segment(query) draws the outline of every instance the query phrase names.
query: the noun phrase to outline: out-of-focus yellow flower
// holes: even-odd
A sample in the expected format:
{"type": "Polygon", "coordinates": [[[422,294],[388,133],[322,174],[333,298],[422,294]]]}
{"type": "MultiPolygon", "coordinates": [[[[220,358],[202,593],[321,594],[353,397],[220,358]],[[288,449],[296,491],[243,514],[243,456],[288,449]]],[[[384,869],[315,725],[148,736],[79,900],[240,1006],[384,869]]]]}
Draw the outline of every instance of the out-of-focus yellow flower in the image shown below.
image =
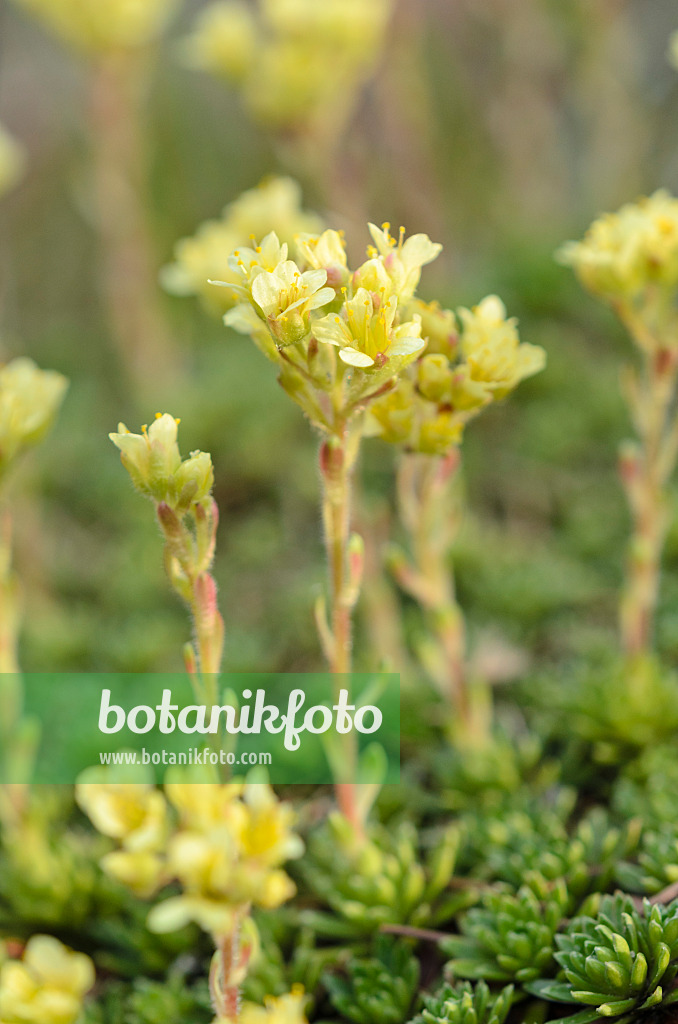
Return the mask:
{"type": "Polygon", "coordinates": [[[31,938],[27,944],[21,961],[6,960],[0,969],[0,1021],[4,1024],[73,1024],[82,1009],[84,997],[94,984],[95,976],[93,963],[86,955],[72,951],[51,936],[37,935],[31,938]]]}
{"type": "Polygon", "coordinates": [[[152,897],[166,881],[167,872],[166,861],[161,853],[148,850],[124,849],[110,852],[101,859],[101,866],[105,873],[128,888],[142,899],[152,897]]]}
{"type": "Polygon", "coordinates": [[[0,198],[12,189],[22,177],[24,171],[26,159],[23,147],[0,125],[0,198]]]}
{"type": "Polygon", "coordinates": [[[441,354],[453,359],[457,351],[459,340],[459,333],[454,312],[448,309],[442,309],[438,302],[427,302],[414,298],[408,307],[408,315],[417,314],[421,319],[421,335],[427,340],[426,354],[441,354]]]}
{"type": "MultiPolygon", "coordinates": [[[[199,295],[210,309],[218,313],[225,312],[241,301],[237,292],[233,288],[215,286],[212,282],[222,282],[228,285],[242,285],[242,277],[237,268],[233,268],[230,258],[234,250],[247,248],[253,238],[264,238],[272,233],[284,244],[291,245],[298,233],[315,233],[321,229],[322,222],[319,216],[301,209],[301,189],[294,179],[280,177],[267,180],[259,186],[247,191],[225,208],[220,219],[207,222],[200,227],[194,236],[180,240],[175,247],[175,262],[162,270],[162,283],[167,290],[178,295],[199,295]]],[[[266,265],[264,269],[273,270],[283,257],[279,256],[272,264],[266,265]]]]}
{"type": "Polygon", "coordinates": [[[398,303],[394,294],[385,302],[376,304],[372,293],[359,287],[353,298],[345,302],[341,315],[331,314],[317,321],[313,326],[314,334],[318,341],[339,347],[339,358],[348,365],[361,368],[381,367],[392,361],[396,370],[400,369],[419,354],[425,346],[425,340],[420,337],[421,324],[418,318],[394,327],[398,303]]]}
{"type": "Polygon", "coordinates": [[[96,767],[82,772],[76,785],[76,799],[80,807],[88,816],[99,832],[119,842],[123,848],[106,854],[100,862],[103,870],[142,897],[151,896],[166,880],[166,870],[163,852],[168,832],[167,805],[162,793],[149,783],[114,783],[107,781],[108,773],[104,767],[96,767]]]}
{"type": "Polygon", "coordinates": [[[164,502],[176,511],[185,512],[193,505],[204,501],[210,494],[214,480],[213,469],[210,454],[197,451],[192,453],[188,459],[182,461],[177,442],[179,420],[168,414],[158,414],[150,427],[142,427],[142,434],[132,434],[122,422],[116,432],[108,435],[121,452],[121,460],[137,489],[157,502],[164,502]]]}
{"type": "Polygon", "coordinates": [[[651,287],[672,291],[678,287],[678,201],[663,189],[634,203],[625,204],[617,213],[605,214],[593,222],[582,241],[566,243],[558,252],[558,260],[573,267],[582,283],[588,290],[613,304],[640,301],[651,287]]]}
{"type": "Polygon", "coordinates": [[[207,71],[237,83],[242,80],[255,61],[257,44],[257,25],[251,9],[243,0],[219,0],[203,8],[199,13],[191,34],[185,41],[183,49],[187,62],[196,68],[207,71]]]}
{"type": "Polygon", "coordinates": [[[433,455],[443,455],[461,441],[466,419],[460,412],[444,401],[427,399],[416,387],[412,380],[406,378],[399,381],[395,389],[372,403],[369,408],[365,432],[372,436],[377,436],[390,443],[399,444],[409,451],[433,455]]]}
{"type": "Polygon", "coordinates": [[[189,62],[214,74],[231,80],[241,88],[245,103],[256,119],[276,130],[315,134],[345,118],[363,81],[378,59],[394,0],[268,0],[261,0],[256,15],[238,3],[218,1],[201,12],[194,31],[186,43],[189,62]],[[326,72],[331,63],[332,75],[326,72]]]}
{"type": "Polygon", "coordinates": [[[292,830],[295,818],[294,810],[289,804],[281,803],[268,785],[258,784],[246,784],[243,795],[244,805],[247,811],[241,836],[243,856],[249,860],[254,861],[266,868],[278,865],[300,856],[304,848],[301,840],[292,830]]]}
{"type": "Polygon", "coordinates": [[[463,325],[461,348],[469,370],[470,386],[479,385],[497,399],[504,397],[522,380],[544,369],[546,359],[544,350],[538,346],[520,342],[515,318],[507,319],[505,306],[497,296],[489,296],[471,310],[461,308],[460,315],[463,325]]]}
{"type": "Polygon", "coordinates": [[[228,934],[236,916],[254,905],[272,910],[294,895],[294,885],[281,866],[285,861],[299,856],[303,849],[301,841],[293,830],[294,813],[290,807],[279,802],[270,788],[262,784],[248,785],[187,784],[178,779],[167,786],[167,796],[180,813],[179,828],[169,842],[167,854],[167,878],[177,878],[184,892],[155,906],[149,917],[149,927],[160,932],[175,930],[192,920],[215,936],[228,934]]]}
{"type": "Polygon", "coordinates": [[[240,804],[238,799],[242,793],[243,787],[241,783],[218,784],[204,784],[182,781],[180,774],[176,781],[166,780],[164,790],[169,801],[179,813],[181,826],[191,829],[205,830],[228,824],[240,804]]]}
{"type": "Polygon", "coordinates": [[[67,42],[87,52],[103,52],[139,46],[148,43],[160,33],[177,5],[175,0],[73,0],[15,0],[19,4],[67,42]]]}
{"type": "Polygon", "coordinates": [[[303,986],[295,985],[290,992],[278,997],[267,996],[264,1007],[250,1002],[244,1002],[241,1008],[239,1019],[240,1024],[307,1024],[307,1020],[304,1010],[305,996],[303,986]]]}
{"type": "Polygon", "coordinates": [[[151,784],[124,784],[102,781],[105,777],[97,768],[80,775],[76,788],[76,799],[80,807],[88,816],[99,832],[122,842],[131,850],[155,849],[162,845],[166,832],[166,802],[162,794],[151,784]]]}
{"type": "Polygon", "coordinates": [[[0,472],[4,470],[22,448],[38,443],[52,426],[68,386],[67,379],[55,371],[44,371],[39,369],[31,359],[17,358],[0,368],[0,472]]]}

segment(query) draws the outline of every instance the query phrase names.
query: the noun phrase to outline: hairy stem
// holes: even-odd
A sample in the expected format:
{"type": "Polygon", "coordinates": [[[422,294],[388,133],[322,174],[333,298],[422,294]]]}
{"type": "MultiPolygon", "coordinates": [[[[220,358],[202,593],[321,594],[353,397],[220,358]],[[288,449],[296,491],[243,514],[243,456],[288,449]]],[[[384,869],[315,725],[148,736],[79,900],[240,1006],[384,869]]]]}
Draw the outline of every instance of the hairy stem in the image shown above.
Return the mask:
{"type": "Polygon", "coordinates": [[[454,448],[445,458],[416,455],[405,455],[398,471],[398,493],[401,516],[410,538],[411,562],[398,555],[393,562],[394,572],[402,588],[419,603],[426,613],[437,641],[438,654],[430,659],[428,667],[438,688],[454,710],[459,725],[468,740],[478,731],[469,691],[465,621],[456,597],[454,574],[450,559],[450,551],[459,526],[451,491],[460,463],[459,452],[454,448]]]}
{"type": "MultiPolygon", "coordinates": [[[[329,439],[322,443],[320,451],[320,466],[323,489],[322,506],[326,551],[329,573],[331,652],[329,660],[331,672],[339,677],[349,675],[352,665],[352,612],[356,597],[352,583],[349,556],[349,544],[351,533],[351,491],[352,475],[359,449],[360,428],[343,422],[329,439]]],[[[360,819],[355,782],[336,783],[337,800],[341,811],[357,830],[362,831],[363,823],[360,819]]],[[[354,732],[343,735],[345,761],[348,777],[354,779],[357,762],[357,751],[354,732]]],[[[338,678],[335,692],[337,697],[340,689],[348,687],[348,679],[338,678]]]]}
{"type": "Polygon", "coordinates": [[[638,379],[632,373],[627,381],[627,398],[638,436],[638,444],[624,447],[620,456],[620,476],[628,499],[632,521],[632,531],[625,579],[620,602],[620,629],[623,652],[631,659],[641,656],[651,651],[659,592],[662,556],[670,519],[668,483],[676,463],[676,433],[678,425],[674,408],[678,378],[678,356],[673,350],[657,345],[629,310],[624,310],[621,317],[643,351],[643,367],[638,379]]]}

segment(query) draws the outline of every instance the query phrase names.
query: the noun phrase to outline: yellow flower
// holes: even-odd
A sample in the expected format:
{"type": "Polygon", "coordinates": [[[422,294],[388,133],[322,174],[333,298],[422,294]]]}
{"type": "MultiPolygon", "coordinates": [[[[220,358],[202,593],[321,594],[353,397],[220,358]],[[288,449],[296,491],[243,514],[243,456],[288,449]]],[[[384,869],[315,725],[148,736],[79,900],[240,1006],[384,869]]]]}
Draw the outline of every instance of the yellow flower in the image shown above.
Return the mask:
{"type": "Polygon", "coordinates": [[[305,996],[303,987],[299,985],[294,985],[291,992],[278,997],[268,996],[263,1007],[250,1002],[244,1002],[241,1008],[239,1019],[239,1024],[307,1024],[307,1020],[304,1010],[305,996]]]}
{"type": "Polygon", "coordinates": [[[143,426],[141,434],[132,434],[124,424],[120,422],[117,432],[108,435],[121,452],[121,460],[137,489],[157,502],[164,502],[177,511],[187,511],[191,505],[201,502],[210,494],[214,479],[211,457],[207,453],[193,452],[188,459],[182,461],[177,442],[178,426],[180,421],[168,414],[158,414],[149,428],[143,426]]]}
{"type": "Polygon", "coordinates": [[[245,246],[236,249],[229,257],[229,267],[238,280],[237,290],[240,297],[250,298],[251,287],[256,277],[264,271],[271,273],[275,272],[280,265],[288,260],[288,243],[281,243],[276,233],[272,230],[262,239],[261,243],[253,247],[245,246]]]}
{"type": "Polygon", "coordinates": [[[279,345],[284,346],[300,342],[308,335],[310,327],[310,312],[335,299],[334,288],[325,287],[327,275],[325,270],[313,270],[301,272],[294,261],[287,260],[279,264],[275,270],[259,272],[250,285],[252,300],[261,311],[279,345]]]}
{"type": "Polygon", "coordinates": [[[76,799],[80,807],[88,816],[99,832],[123,843],[128,851],[154,851],[161,848],[165,839],[167,828],[166,818],[167,806],[162,793],[149,783],[106,783],[107,774],[105,768],[92,768],[80,774],[76,787],[76,799]]]}
{"type": "Polygon", "coordinates": [[[95,976],[93,964],[86,955],[72,951],[51,936],[35,935],[27,942],[22,961],[6,960],[0,969],[0,1020],[5,1024],[73,1024],[82,1009],[84,997],[94,984],[95,976]]]}
{"type": "Polygon", "coordinates": [[[489,296],[471,310],[461,308],[460,315],[463,325],[461,345],[463,355],[468,367],[470,383],[479,385],[495,399],[500,399],[516,387],[519,382],[543,369],[546,359],[544,350],[538,346],[520,342],[515,318],[506,319],[506,310],[501,300],[496,296],[489,296]]]}
{"type": "Polygon", "coordinates": [[[300,234],[295,237],[295,244],[299,261],[308,269],[324,269],[327,274],[327,283],[335,288],[346,285],[348,278],[347,259],[343,233],[329,229],[317,236],[306,234],[300,234]]]}
{"type": "Polygon", "coordinates": [[[188,63],[195,67],[224,77],[235,82],[242,80],[254,62],[258,40],[257,26],[250,7],[240,0],[219,0],[204,7],[198,15],[193,31],[184,44],[184,52],[188,63]]]}
{"type": "Polygon", "coordinates": [[[648,287],[655,285],[672,291],[678,286],[678,201],[665,191],[661,190],[651,196],[623,206],[617,213],[605,214],[591,225],[582,242],[568,242],[557,252],[560,261],[573,267],[584,286],[610,303],[638,300],[648,287]]]}
{"type": "Polygon", "coordinates": [[[167,872],[165,859],[160,853],[144,850],[130,850],[124,849],[110,852],[101,859],[101,866],[104,872],[128,888],[142,899],[147,899],[154,895],[167,881],[167,872]]]}
{"type": "Polygon", "coordinates": [[[89,52],[109,51],[144,45],[157,36],[164,27],[176,6],[176,0],[108,0],[104,3],[100,0],[17,0],[17,2],[70,44],[89,52]]]}
{"type": "Polygon", "coordinates": [[[243,788],[241,784],[203,784],[190,781],[182,781],[183,775],[178,773],[174,775],[175,781],[170,781],[173,777],[168,773],[164,787],[165,795],[179,813],[181,825],[193,829],[206,830],[226,824],[241,806],[238,800],[243,788]]]}
{"type": "Polygon", "coordinates": [[[56,371],[41,371],[31,359],[17,358],[0,368],[0,470],[4,469],[22,448],[37,443],[49,430],[57,414],[68,386],[68,380],[56,371]]]}
{"type": "Polygon", "coordinates": [[[195,65],[240,85],[246,105],[257,120],[277,130],[315,135],[327,133],[327,126],[345,120],[358,88],[375,62],[382,44],[393,0],[301,0],[260,0],[256,18],[252,10],[232,1],[210,5],[199,17],[195,29],[186,44],[189,60],[195,65]],[[333,68],[331,76],[326,72],[329,65],[333,68]]]}
{"type": "Polygon", "coordinates": [[[303,849],[301,841],[292,830],[293,812],[287,805],[279,803],[272,790],[266,785],[190,784],[177,774],[176,781],[166,784],[166,794],[179,813],[179,829],[170,840],[167,853],[167,878],[177,878],[183,890],[182,894],[164,901],[154,908],[149,916],[149,927],[158,932],[176,930],[192,920],[215,936],[228,933],[233,924],[234,916],[253,905],[268,909],[276,908],[295,893],[295,886],[280,866],[287,860],[300,855],[303,849]]]}
{"type": "Polygon", "coordinates": [[[438,302],[427,303],[415,298],[408,306],[408,315],[418,314],[421,319],[421,334],[427,341],[426,354],[442,354],[449,358],[453,357],[457,351],[459,340],[459,333],[455,315],[450,309],[442,309],[438,302]]]}
{"type": "Polygon", "coordinates": [[[387,222],[380,229],[371,222],[368,226],[376,248],[373,252],[368,251],[368,255],[381,261],[392,283],[393,290],[400,302],[405,302],[413,297],[419,283],[423,266],[433,261],[442,250],[442,245],[432,242],[426,234],[420,233],[405,239],[405,230],[401,226],[398,239],[394,239],[389,232],[390,226],[387,222]]]}
{"type": "Polygon", "coordinates": [[[22,176],[25,165],[25,153],[22,146],[14,140],[0,124],[0,198],[12,189],[22,176]]]}
{"type": "Polygon", "coordinates": [[[373,58],[381,42],[393,4],[391,0],[329,0],[319,3],[315,0],[262,0],[262,10],[267,23],[279,36],[302,38],[319,47],[331,47],[338,51],[338,58],[360,64],[373,58]]]}
{"type": "Polygon", "coordinates": [[[244,789],[243,798],[246,814],[245,824],[241,834],[242,854],[246,860],[254,860],[266,867],[276,866],[288,860],[299,857],[303,851],[302,840],[292,831],[295,815],[293,808],[288,804],[278,801],[272,789],[264,784],[247,784],[244,789]]]}
{"type": "Polygon", "coordinates": [[[378,436],[389,443],[402,444],[408,447],[414,432],[415,422],[415,406],[416,398],[413,383],[408,379],[401,379],[392,391],[369,405],[365,433],[369,436],[378,436]]]}
{"type": "Polygon", "coordinates": [[[313,324],[313,332],[318,341],[338,347],[340,359],[348,365],[361,368],[382,367],[393,359],[395,369],[399,369],[417,356],[424,348],[425,342],[420,335],[421,324],[418,318],[399,326],[394,326],[398,302],[393,295],[386,302],[375,305],[374,295],[363,288],[359,288],[352,299],[346,301],[341,314],[329,314],[313,324]]]}
{"type": "MultiPolygon", "coordinates": [[[[433,388],[428,392],[436,397],[427,398],[421,391],[422,371],[419,363],[419,390],[410,379],[401,379],[393,391],[371,403],[368,412],[366,431],[370,436],[377,436],[388,442],[402,445],[406,450],[425,454],[438,455],[444,454],[461,441],[466,418],[448,402],[455,373],[451,369],[447,370],[452,379],[447,379],[445,389],[433,388]]],[[[437,356],[425,356],[426,360],[444,358],[437,356]]]]}
{"type": "MultiPolygon", "coordinates": [[[[216,287],[213,281],[232,286],[242,285],[242,275],[236,263],[235,268],[230,257],[240,246],[241,254],[253,238],[265,239],[272,233],[284,244],[290,245],[298,233],[319,231],[322,223],[318,216],[301,209],[301,188],[292,178],[274,177],[247,191],[225,208],[220,219],[206,222],[199,228],[194,236],[180,240],[175,247],[175,262],[164,268],[160,279],[167,291],[179,295],[199,295],[210,310],[223,313],[242,300],[236,287],[216,287]]],[[[286,254],[268,258],[264,269],[273,270],[278,263],[287,258],[286,254]]]]}

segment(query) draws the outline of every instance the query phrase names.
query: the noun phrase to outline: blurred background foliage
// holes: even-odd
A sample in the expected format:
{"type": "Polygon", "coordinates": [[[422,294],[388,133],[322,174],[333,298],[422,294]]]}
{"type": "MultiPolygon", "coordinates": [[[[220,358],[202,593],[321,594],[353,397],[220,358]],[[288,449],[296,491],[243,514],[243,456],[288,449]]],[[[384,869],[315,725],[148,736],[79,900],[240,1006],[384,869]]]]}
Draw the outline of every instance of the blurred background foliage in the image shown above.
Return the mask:
{"type": "MultiPolygon", "coordinates": [[[[400,0],[382,61],[346,131],[333,182],[303,181],[305,205],[347,232],[350,253],[360,253],[367,241],[364,220],[399,222],[444,244],[444,255],[425,272],[420,293],[449,305],[470,305],[496,291],[520,320],[523,339],[546,347],[549,367],[470,428],[464,444],[466,519],[454,554],[461,602],[467,611],[473,651],[493,679],[535,673],[615,644],[616,602],[629,521],[615,469],[617,444],[629,429],[617,384],[620,363],[633,357],[630,343],[610,314],[583,293],[570,271],[555,264],[552,253],[565,238],[579,237],[594,215],[662,185],[678,191],[678,76],[666,60],[668,38],[678,19],[671,0],[400,0]]],[[[321,665],[311,610],[324,576],[314,451],[317,442],[250,341],[227,331],[194,301],[157,294],[166,318],[168,346],[180,354],[181,374],[168,384],[159,369],[143,395],[132,392],[113,348],[97,278],[99,255],[92,220],[88,162],[88,72],[84,62],[4,0],[0,8],[0,119],[28,149],[28,175],[0,207],[0,356],[26,355],[69,376],[71,388],[54,435],[15,471],[16,557],[27,604],[20,660],[25,670],[178,670],[187,629],[184,612],[165,586],[159,538],[144,503],[132,493],[107,434],[123,419],[134,431],[159,409],[181,417],[184,445],[212,452],[217,475],[215,494],[221,511],[216,573],[227,630],[225,665],[229,670],[307,670],[321,665]]],[[[154,55],[144,135],[151,183],[149,211],[158,270],[171,260],[174,242],[281,165],[274,143],[249,120],[229,87],[182,65],[178,47],[201,3],[185,4],[154,55]]],[[[402,601],[406,646],[422,631],[419,612],[384,579],[368,588],[358,611],[357,669],[393,649],[387,609],[402,601]]],[[[391,452],[374,440],[365,448],[358,524],[375,551],[393,530],[391,452]]],[[[658,627],[660,651],[669,658],[678,654],[678,523],[670,535],[658,627]]],[[[423,680],[412,659],[403,669],[403,683],[423,680]]]]}

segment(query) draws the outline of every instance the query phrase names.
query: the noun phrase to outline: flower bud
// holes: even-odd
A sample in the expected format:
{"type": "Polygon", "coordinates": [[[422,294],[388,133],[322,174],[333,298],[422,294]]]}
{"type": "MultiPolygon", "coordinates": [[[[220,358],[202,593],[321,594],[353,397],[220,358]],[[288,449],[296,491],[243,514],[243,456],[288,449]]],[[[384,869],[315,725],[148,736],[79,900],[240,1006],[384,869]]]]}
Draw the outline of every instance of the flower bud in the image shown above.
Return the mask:
{"type": "Polygon", "coordinates": [[[186,508],[203,500],[210,495],[214,482],[214,472],[210,454],[197,451],[192,453],[188,459],[181,463],[175,475],[178,494],[177,504],[179,508],[186,508]]]}

